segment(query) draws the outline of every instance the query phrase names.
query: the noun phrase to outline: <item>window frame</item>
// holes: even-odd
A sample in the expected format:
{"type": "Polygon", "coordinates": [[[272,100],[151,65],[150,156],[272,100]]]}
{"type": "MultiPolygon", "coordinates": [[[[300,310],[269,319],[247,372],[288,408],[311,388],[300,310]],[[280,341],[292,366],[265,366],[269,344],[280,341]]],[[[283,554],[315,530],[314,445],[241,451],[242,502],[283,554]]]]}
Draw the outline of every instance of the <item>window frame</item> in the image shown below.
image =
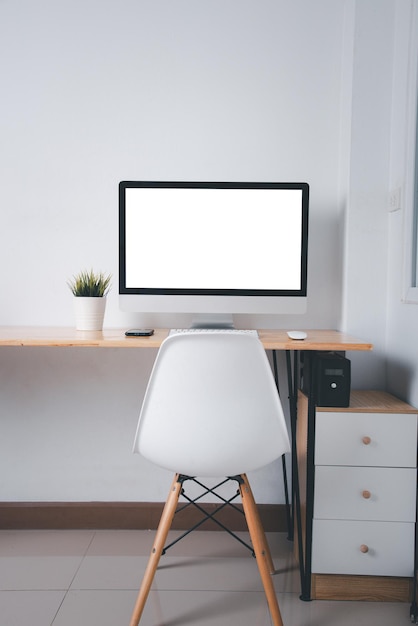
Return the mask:
{"type": "Polygon", "coordinates": [[[404,271],[403,302],[409,304],[418,304],[418,10],[417,3],[413,1],[411,9],[411,20],[408,68],[408,82],[406,128],[406,167],[405,190],[404,253],[404,271]]]}

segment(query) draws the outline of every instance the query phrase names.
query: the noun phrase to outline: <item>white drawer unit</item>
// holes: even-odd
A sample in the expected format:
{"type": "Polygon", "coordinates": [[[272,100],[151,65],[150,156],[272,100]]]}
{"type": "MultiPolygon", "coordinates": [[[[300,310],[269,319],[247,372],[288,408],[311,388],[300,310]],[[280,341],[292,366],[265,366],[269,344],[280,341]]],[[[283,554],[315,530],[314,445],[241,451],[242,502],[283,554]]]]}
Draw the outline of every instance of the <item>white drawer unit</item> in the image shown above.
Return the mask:
{"type": "Polygon", "coordinates": [[[315,465],[333,465],[397,467],[415,467],[417,455],[417,422],[416,415],[396,413],[390,414],[377,412],[373,413],[362,412],[350,414],[349,410],[326,412],[322,409],[317,409],[316,418],[315,465]]]}
{"type": "Polygon", "coordinates": [[[384,392],[353,391],[348,408],[316,408],[315,418],[314,471],[313,489],[311,563],[312,597],[324,599],[372,599],[370,591],[385,577],[389,577],[391,589],[408,581],[407,591],[400,593],[397,599],[410,600],[402,595],[410,593],[410,581],[414,573],[417,473],[416,469],[417,451],[417,410],[384,392]]]}
{"type": "Polygon", "coordinates": [[[367,576],[383,576],[412,577],[414,558],[413,554],[414,536],[414,523],[329,520],[322,520],[314,519],[313,525],[312,568],[313,573],[332,574],[345,574],[367,576]]]}
{"type": "Polygon", "coordinates": [[[359,520],[405,522],[414,523],[416,510],[414,494],[416,486],[416,472],[415,468],[316,466],[315,477],[314,519],[325,520],[359,520]]]}

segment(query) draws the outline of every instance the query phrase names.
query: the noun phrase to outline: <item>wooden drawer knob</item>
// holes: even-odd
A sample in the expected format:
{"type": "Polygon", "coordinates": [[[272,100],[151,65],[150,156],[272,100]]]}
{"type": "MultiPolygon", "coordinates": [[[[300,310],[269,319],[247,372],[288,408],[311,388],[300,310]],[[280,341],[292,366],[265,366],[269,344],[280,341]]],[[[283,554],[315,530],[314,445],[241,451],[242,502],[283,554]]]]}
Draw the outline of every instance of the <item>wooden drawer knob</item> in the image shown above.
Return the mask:
{"type": "Polygon", "coordinates": [[[368,553],[369,549],[369,547],[367,545],[363,544],[360,547],[360,551],[365,554],[368,553]]]}
{"type": "Polygon", "coordinates": [[[366,499],[370,499],[371,497],[371,492],[367,490],[364,490],[362,493],[363,498],[366,499]]]}
{"type": "Polygon", "coordinates": [[[363,444],[365,445],[369,445],[371,442],[371,438],[368,436],[364,436],[362,439],[363,444]]]}

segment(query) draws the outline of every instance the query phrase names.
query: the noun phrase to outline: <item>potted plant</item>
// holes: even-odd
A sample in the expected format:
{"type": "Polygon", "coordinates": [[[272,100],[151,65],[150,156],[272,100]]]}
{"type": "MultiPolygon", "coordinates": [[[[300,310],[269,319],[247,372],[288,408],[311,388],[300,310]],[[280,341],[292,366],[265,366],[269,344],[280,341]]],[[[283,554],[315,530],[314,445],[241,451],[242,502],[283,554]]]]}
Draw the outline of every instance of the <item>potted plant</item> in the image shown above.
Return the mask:
{"type": "Polygon", "coordinates": [[[101,272],[96,273],[92,270],[88,271],[84,270],[74,276],[68,283],[70,289],[74,297],[76,324],[76,330],[102,330],[104,316],[106,305],[106,297],[110,289],[111,274],[106,275],[101,272]]]}

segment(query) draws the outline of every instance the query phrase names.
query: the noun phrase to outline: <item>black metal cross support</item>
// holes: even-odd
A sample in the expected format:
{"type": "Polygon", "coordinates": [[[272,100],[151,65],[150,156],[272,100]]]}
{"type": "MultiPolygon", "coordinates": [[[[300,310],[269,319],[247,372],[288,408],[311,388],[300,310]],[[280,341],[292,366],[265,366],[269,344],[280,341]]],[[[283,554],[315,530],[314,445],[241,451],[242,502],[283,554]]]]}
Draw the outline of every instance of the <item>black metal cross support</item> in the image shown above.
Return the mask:
{"type": "Polygon", "coordinates": [[[241,482],[241,478],[237,476],[227,478],[213,487],[208,487],[194,477],[180,475],[179,480],[183,486],[181,496],[188,502],[181,507],[177,509],[176,513],[180,512],[191,505],[202,513],[202,519],[197,522],[194,526],[187,530],[169,544],[165,546],[162,553],[165,554],[167,550],[193,531],[200,527],[203,523],[210,519],[249,550],[255,556],[253,547],[248,544],[215,517],[220,511],[229,506],[244,516],[243,511],[232,503],[240,494],[239,489],[227,500],[220,494],[216,490],[225,484],[232,481],[241,482]],[[215,495],[222,503],[217,506],[215,510],[211,513],[198,504],[198,500],[209,493],[215,495]],[[204,490],[196,498],[192,499],[185,493],[184,484],[187,481],[191,481],[200,486],[204,490]]]}

